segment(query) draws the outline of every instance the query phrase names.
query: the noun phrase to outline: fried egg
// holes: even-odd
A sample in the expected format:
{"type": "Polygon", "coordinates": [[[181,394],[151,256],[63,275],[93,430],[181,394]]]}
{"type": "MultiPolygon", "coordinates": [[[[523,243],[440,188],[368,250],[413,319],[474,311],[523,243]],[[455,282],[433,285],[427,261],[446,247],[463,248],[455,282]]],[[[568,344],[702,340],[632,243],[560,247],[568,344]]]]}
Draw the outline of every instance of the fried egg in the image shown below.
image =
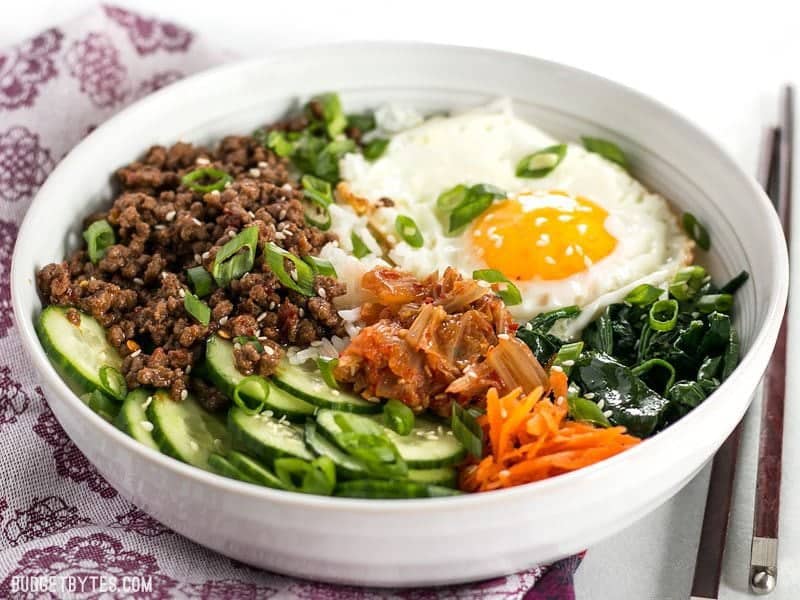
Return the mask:
{"type": "MultiPolygon", "coordinates": [[[[371,163],[359,154],[347,154],[340,163],[343,178],[351,193],[374,204],[384,197],[392,200],[361,219],[369,220],[368,244],[376,244],[375,236],[389,244],[388,258],[400,268],[421,276],[451,265],[468,277],[477,269],[494,269],[503,273],[521,291],[522,303],[509,308],[515,317],[524,321],[546,310],[576,304],[584,309],[580,317],[562,326],[561,335],[574,336],[608,304],[621,301],[630,290],[642,283],[657,285],[669,280],[681,265],[691,261],[693,244],[680,228],[675,214],[663,197],[649,191],[621,167],[574,144],[569,144],[564,159],[547,176],[537,179],[516,177],[515,168],[520,158],[559,142],[515,115],[508,100],[483,109],[447,117],[434,118],[394,135],[383,157],[371,163]],[[449,235],[447,216],[436,207],[439,194],[459,184],[473,185],[479,183],[492,184],[506,193],[457,233],[449,235]],[[398,215],[412,217],[423,237],[422,247],[411,247],[394,228],[398,215]]],[[[352,219],[334,220],[334,230],[340,235],[344,251],[354,225],[352,219]]]]}

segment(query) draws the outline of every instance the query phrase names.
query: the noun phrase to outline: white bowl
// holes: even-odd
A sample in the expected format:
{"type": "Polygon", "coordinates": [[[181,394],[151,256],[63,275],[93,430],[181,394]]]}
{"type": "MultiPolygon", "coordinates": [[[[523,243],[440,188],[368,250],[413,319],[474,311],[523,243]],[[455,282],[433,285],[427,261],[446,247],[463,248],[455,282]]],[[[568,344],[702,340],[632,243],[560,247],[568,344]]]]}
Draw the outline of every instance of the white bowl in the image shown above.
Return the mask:
{"type": "Polygon", "coordinates": [[[718,448],[743,415],[770,356],[786,301],[788,282],[787,252],[780,225],[766,196],[723,150],[690,123],[660,104],[626,88],[584,72],[525,56],[466,48],[401,43],[395,44],[352,44],[279,52],[269,58],[234,64],[192,77],[138,102],[96,130],[61,162],[37,195],[20,230],[12,267],[13,306],[21,338],[40,376],[50,406],[71,439],[116,489],[162,522],[191,539],[244,562],[285,573],[327,581],[380,586],[438,584],[484,579],[557,559],[588,547],[647,514],[685,485],[718,448]],[[63,257],[77,242],[82,217],[111,199],[110,174],[154,144],[178,141],[211,142],[230,132],[246,133],[283,113],[295,98],[337,89],[349,110],[395,101],[432,111],[477,105],[499,96],[512,97],[519,114],[564,140],[592,134],[615,140],[628,153],[635,176],[708,224],[714,246],[706,262],[720,280],[746,268],[752,278],[738,295],[736,316],[744,350],[740,366],[708,400],[679,422],[631,450],[578,472],[504,491],[442,499],[378,501],[316,497],[271,490],[205,473],[142,446],[91,412],[58,377],[37,340],[32,322],[41,308],[34,284],[34,270],[63,257]]]}

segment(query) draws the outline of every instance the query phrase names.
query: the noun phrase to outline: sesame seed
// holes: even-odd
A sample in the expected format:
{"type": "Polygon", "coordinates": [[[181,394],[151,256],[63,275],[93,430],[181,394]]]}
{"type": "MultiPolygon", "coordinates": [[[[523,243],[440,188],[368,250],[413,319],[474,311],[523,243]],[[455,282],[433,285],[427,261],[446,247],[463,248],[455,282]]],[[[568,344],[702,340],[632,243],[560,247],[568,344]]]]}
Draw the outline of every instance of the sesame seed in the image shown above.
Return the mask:
{"type": "Polygon", "coordinates": [[[280,211],[278,216],[279,220],[281,220],[285,218],[288,210],[284,209],[280,211]]]}
{"type": "Polygon", "coordinates": [[[575,364],[575,361],[571,359],[566,360],[562,361],[562,365],[565,366],[571,367],[572,366],[575,364]]]}
{"type": "Polygon", "coordinates": [[[228,316],[223,316],[223,317],[219,319],[219,323],[222,327],[223,326],[228,322],[228,316]]]}
{"type": "Polygon", "coordinates": [[[192,369],[192,365],[190,364],[189,366],[188,364],[185,370],[185,372],[188,376],[190,374],[192,369]]]}
{"type": "Polygon", "coordinates": [[[563,372],[563,368],[561,366],[557,365],[554,365],[550,368],[553,370],[557,372],[563,372]]]}
{"type": "Polygon", "coordinates": [[[146,431],[148,432],[152,432],[154,428],[154,424],[149,421],[145,420],[140,422],[140,426],[146,431]]]}
{"type": "Polygon", "coordinates": [[[608,418],[609,417],[611,417],[613,413],[612,412],[611,410],[607,410],[603,412],[603,415],[608,418]]]}
{"type": "Polygon", "coordinates": [[[256,320],[259,322],[263,321],[266,318],[267,314],[266,312],[261,312],[263,313],[259,314],[256,320]]]}
{"type": "Polygon", "coordinates": [[[327,294],[324,288],[320,287],[317,291],[318,296],[325,299],[327,294]]]}
{"type": "Polygon", "coordinates": [[[193,217],[192,220],[194,224],[198,226],[202,226],[202,222],[198,219],[195,217],[193,217]]]}
{"type": "Polygon", "coordinates": [[[260,413],[264,416],[269,418],[273,417],[274,413],[272,410],[267,410],[260,413]]]}
{"type": "Polygon", "coordinates": [[[214,196],[218,196],[220,195],[220,191],[215,189],[210,192],[210,195],[214,196]]]}
{"type": "Polygon", "coordinates": [[[292,269],[289,273],[291,277],[294,281],[298,281],[298,274],[296,270],[297,269],[292,269]]]}
{"type": "Polygon", "coordinates": [[[182,288],[180,289],[179,289],[178,293],[181,298],[184,298],[186,294],[185,290],[182,288]]]}
{"type": "Polygon", "coordinates": [[[155,230],[160,231],[165,229],[166,227],[165,225],[161,224],[156,224],[154,227],[155,230]]]}
{"type": "Polygon", "coordinates": [[[255,168],[251,168],[249,171],[250,176],[255,177],[260,177],[261,174],[259,169],[255,168]]]}
{"type": "Polygon", "coordinates": [[[225,183],[224,188],[227,189],[231,186],[231,182],[229,181],[225,183]]]}
{"type": "Polygon", "coordinates": [[[144,282],[141,278],[137,277],[133,278],[133,280],[134,284],[143,285],[144,283],[144,282]]]}
{"type": "Polygon", "coordinates": [[[198,157],[195,161],[197,165],[201,165],[201,166],[210,164],[210,160],[208,158],[204,157],[198,157]]]}
{"type": "Polygon", "coordinates": [[[551,265],[555,265],[556,264],[556,260],[551,256],[545,256],[544,261],[549,264],[551,265]]]}
{"type": "Polygon", "coordinates": [[[129,356],[132,358],[134,358],[140,355],[142,351],[140,350],[142,349],[137,349],[136,351],[132,352],[129,356]]]}
{"type": "Polygon", "coordinates": [[[141,405],[144,410],[148,410],[147,409],[152,402],[153,400],[153,396],[148,396],[145,401],[141,405]]]}
{"type": "Polygon", "coordinates": [[[186,400],[188,397],[188,391],[185,389],[183,389],[180,394],[180,399],[182,400],[186,400]]]}
{"type": "Polygon", "coordinates": [[[168,274],[167,272],[163,271],[161,273],[161,278],[163,279],[167,278],[168,274]]]}
{"type": "Polygon", "coordinates": [[[228,235],[229,238],[233,238],[237,235],[236,234],[233,230],[229,231],[227,235],[228,235]]]}
{"type": "Polygon", "coordinates": [[[210,255],[211,254],[207,251],[201,255],[201,257],[203,260],[207,259],[210,255]]]}
{"type": "Polygon", "coordinates": [[[293,188],[292,188],[291,184],[287,183],[280,188],[283,190],[289,192],[287,191],[292,191],[293,188]]]}
{"type": "Polygon", "coordinates": [[[595,397],[595,393],[591,392],[588,392],[583,396],[587,399],[592,399],[595,397]]]}
{"type": "Polygon", "coordinates": [[[174,210],[170,210],[170,211],[166,213],[165,218],[167,221],[171,221],[175,219],[176,215],[176,211],[174,210]]]}
{"type": "Polygon", "coordinates": [[[597,405],[598,409],[602,410],[604,408],[605,404],[605,400],[601,398],[597,403],[597,405]]]}
{"type": "Polygon", "coordinates": [[[237,342],[237,343],[234,344],[234,349],[236,350],[240,350],[242,346],[241,345],[241,344],[237,342]]]}
{"type": "MultiPolygon", "coordinates": [[[[271,346],[264,346],[264,350],[266,354],[271,356],[274,355],[275,351],[271,346]]],[[[263,339],[266,341],[266,338],[263,339]]]]}
{"type": "Polygon", "coordinates": [[[257,165],[259,168],[264,169],[268,167],[268,163],[264,161],[259,161],[257,165]]]}
{"type": "Polygon", "coordinates": [[[502,333],[497,336],[497,338],[503,340],[509,340],[510,338],[510,336],[506,333],[502,333]]]}
{"type": "Polygon", "coordinates": [[[255,219],[256,217],[254,213],[255,212],[248,210],[250,211],[247,211],[248,216],[252,219],[255,219]]]}
{"type": "Polygon", "coordinates": [[[302,318],[305,314],[305,312],[303,308],[299,308],[298,311],[298,316],[302,318]]]}

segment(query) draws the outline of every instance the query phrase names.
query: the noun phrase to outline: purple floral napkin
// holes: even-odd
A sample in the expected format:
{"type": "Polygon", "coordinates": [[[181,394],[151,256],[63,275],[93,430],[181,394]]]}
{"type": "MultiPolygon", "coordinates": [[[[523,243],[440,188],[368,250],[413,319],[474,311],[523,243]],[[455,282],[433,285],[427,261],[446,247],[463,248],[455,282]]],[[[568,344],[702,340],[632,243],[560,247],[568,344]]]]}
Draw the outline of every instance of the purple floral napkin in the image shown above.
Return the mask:
{"type": "Polygon", "coordinates": [[[575,556],[553,565],[474,585],[424,590],[375,590],[326,585],[288,578],[248,567],[202,547],[173,532],[121,497],[96,471],[65,434],[50,409],[18,341],[11,315],[9,276],[12,251],[20,223],[33,195],[61,158],[92,129],[126,105],[185,76],[231,58],[186,29],[113,6],[102,6],[75,20],[0,52],[0,456],[0,598],[271,598],[398,598],[432,599],[514,598],[564,600],[575,598],[571,578],[581,559],[575,556]]]}

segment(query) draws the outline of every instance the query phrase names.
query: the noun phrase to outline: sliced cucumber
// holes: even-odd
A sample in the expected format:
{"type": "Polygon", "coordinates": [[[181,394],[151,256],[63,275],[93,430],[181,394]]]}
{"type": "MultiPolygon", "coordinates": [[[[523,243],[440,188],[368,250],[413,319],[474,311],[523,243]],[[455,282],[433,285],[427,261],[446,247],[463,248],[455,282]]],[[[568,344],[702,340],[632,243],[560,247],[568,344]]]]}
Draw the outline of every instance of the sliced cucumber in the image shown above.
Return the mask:
{"type": "Polygon", "coordinates": [[[97,414],[109,422],[113,423],[117,417],[120,410],[120,405],[99,389],[81,395],[80,399],[97,414]]]}
{"type": "Polygon", "coordinates": [[[164,390],[160,390],[155,393],[147,411],[148,420],[154,425],[153,437],[161,451],[179,460],[209,471],[208,458],[212,452],[225,453],[229,444],[229,436],[223,421],[205,410],[190,396],[181,401],[173,401],[164,390]]]}
{"type": "Polygon", "coordinates": [[[272,379],[277,386],[285,390],[290,394],[321,408],[326,408],[355,413],[376,413],[381,411],[381,404],[370,402],[354,394],[341,390],[328,387],[317,368],[311,369],[302,366],[292,365],[284,358],[272,379]]]}
{"type": "Polygon", "coordinates": [[[408,480],[420,483],[429,484],[453,488],[457,486],[457,472],[455,468],[451,467],[439,467],[441,468],[423,469],[409,469],[407,476],[408,480]]]}
{"type": "MultiPolygon", "coordinates": [[[[212,336],[206,344],[206,374],[213,384],[232,400],[234,389],[246,376],[237,370],[234,361],[232,343],[218,336],[212,336]]],[[[315,406],[296,397],[270,382],[270,391],[265,404],[265,408],[273,411],[278,417],[284,416],[293,421],[305,421],[306,417],[313,415],[316,410],[315,406]]]]}
{"type": "Polygon", "coordinates": [[[91,315],[80,313],[80,324],[76,326],[66,316],[68,309],[63,307],[49,306],[43,310],[35,324],[37,333],[44,348],[57,370],[73,389],[79,393],[101,388],[100,369],[106,365],[121,370],[122,360],[115,348],[108,343],[105,330],[91,315]]]}
{"type": "MultiPolygon", "coordinates": [[[[416,417],[414,430],[408,435],[402,436],[383,425],[381,419],[357,415],[346,415],[352,421],[354,426],[361,423],[361,429],[366,431],[377,426],[395,445],[400,455],[410,468],[425,469],[449,466],[460,462],[465,455],[465,449],[453,435],[448,434],[449,427],[421,417],[416,417]]],[[[336,411],[324,410],[319,411],[316,418],[321,431],[332,440],[342,431],[335,419],[336,411]]]]}
{"type": "Polygon", "coordinates": [[[285,485],[279,478],[263,465],[257,461],[246,455],[236,451],[230,451],[228,454],[228,459],[231,465],[239,471],[247,480],[257,484],[277,489],[287,489],[285,485]]]}
{"type": "Polygon", "coordinates": [[[362,478],[368,476],[367,471],[363,464],[343,451],[335,444],[317,430],[317,424],[313,421],[308,421],[305,427],[305,440],[308,446],[319,456],[326,456],[330,458],[336,466],[338,472],[342,477],[351,479],[358,478],[362,478]]]}
{"type": "Polygon", "coordinates": [[[439,497],[461,495],[458,491],[449,488],[409,481],[368,479],[362,479],[339,483],[336,489],[335,495],[347,497],[358,498],[396,499],[439,497]]]}
{"type": "Polygon", "coordinates": [[[238,469],[225,457],[219,454],[211,453],[208,458],[208,463],[210,470],[222,476],[242,481],[251,482],[253,481],[246,476],[238,469]]]}
{"type": "Polygon", "coordinates": [[[142,388],[138,388],[128,393],[120,409],[115,421],[116,426],[121,430],[143,444],[156,450],[160,449],[153,437],[152,432],[154,428],[153,424],[148,420],[147,411],[149,405],[148,398],[152,396],[148,391],[142,388]]]}
{"type": "Polygon", "coordinates": [[[237,407],[231,407],[228,416],[228,425],[233,441],[234,446],[252,456],[269,464],[276,458],[284,456],[296,457],[306,460],[313,460],[314,455],[307,447],[304,441],[302,428],[284,420],[280,420],[265,413],[252,415],[237,407]]]}

